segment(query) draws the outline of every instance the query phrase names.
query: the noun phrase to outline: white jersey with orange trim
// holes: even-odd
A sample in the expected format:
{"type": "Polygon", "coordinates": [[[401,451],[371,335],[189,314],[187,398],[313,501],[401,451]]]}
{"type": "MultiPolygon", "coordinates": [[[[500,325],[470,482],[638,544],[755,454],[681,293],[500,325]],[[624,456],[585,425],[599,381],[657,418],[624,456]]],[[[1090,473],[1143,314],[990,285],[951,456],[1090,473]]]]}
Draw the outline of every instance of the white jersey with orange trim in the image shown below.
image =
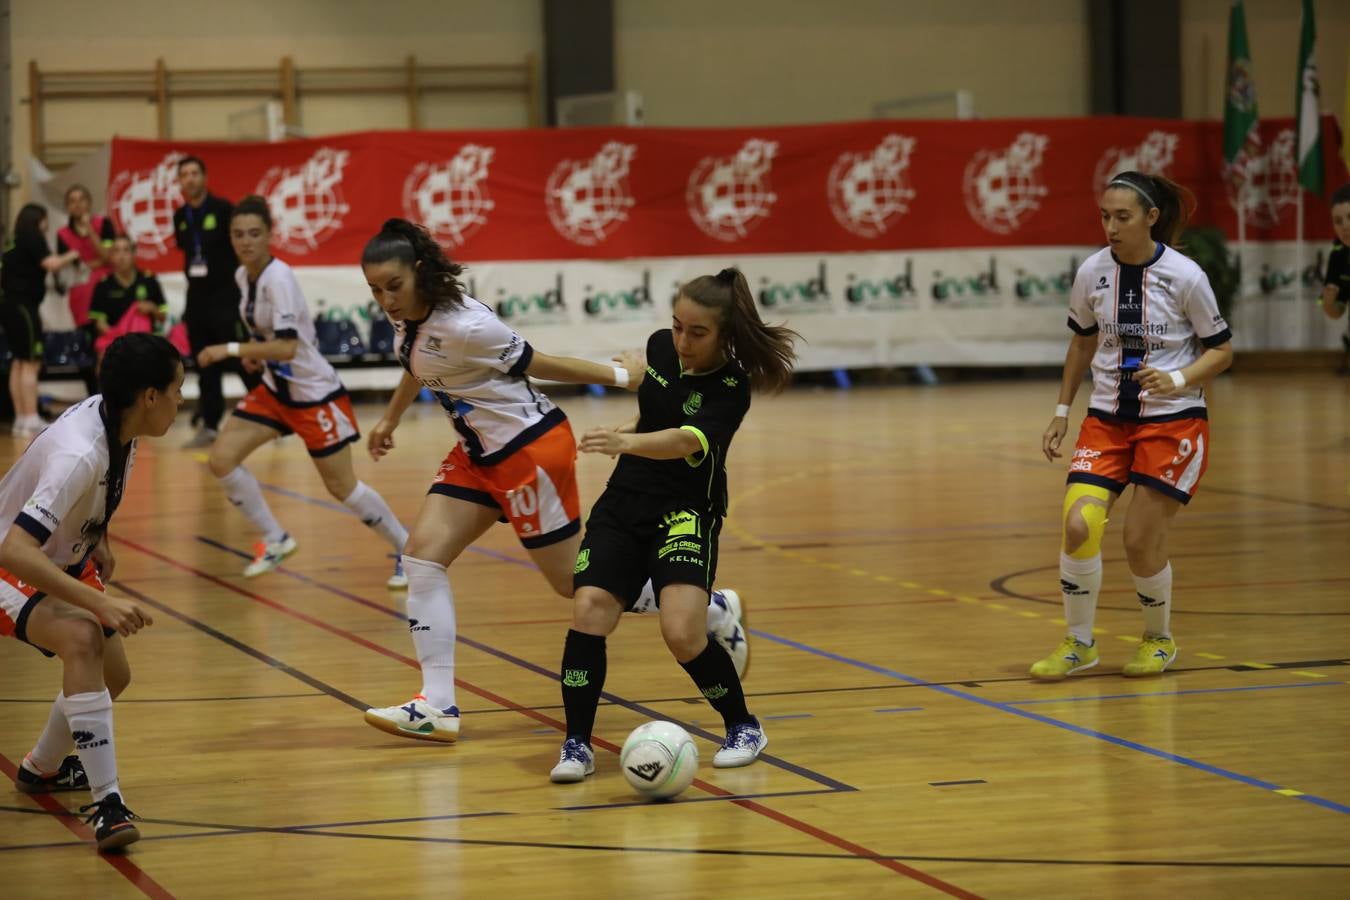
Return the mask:
{"type": "Polygon", "coordinates": [[[270,361],[265,364],[262,379],[267,388],[285,404],[293,406],[310,406],[326,402],[346,392],[334,368],[318,351],[315,327],[305,299],[291,266],[274,257],[266,265],[256,281],[250,281],[245,267],[240,266],[234,274],[240,291],[240,314],[253,339],[259,341],[294,338],[298,343],[295,356],[289,361],[270,361]]]}
{"type": "MultiPolygon", "coordinates": [[[[99,409],[103,395],[94,395],[67,409],[57,420],[37,436],[0,481],[0,542],[14,526],[24,529],[38,541],[45,555],[60,567],[79,566],[101,534],[97,528],[104,522],[109,470],[108,433],[99,409]]],[[[122,482],[125,486],[136,454],[133,440],[122,482]]]]}
{"type": "Polygon", "coordinates": [[[1145,366],[1168,371],[1182,368],[1196,361],[1206,348],[1218,346],[1232,338],[1204,272],[1192,259],[1160,242],[1152,259],[1144,265],[1121,264],[1108,246],[1087,259],[1078,270],[1071,292],[1068,325],[1079,335],[1098,335],[1098,346],[1092,361],[1093,389],[1089,406],[1095,412],[1129,421],[1149,421],[1207,415],[1203,389],[1190,386],[1170,396],[1140,396],[1140,385],[1129,376],[1145,366]]]}
{"type": "Polygon", "coordinates": [[[461,437],[471,461],[490,466],[566,419],[563,414],[525,375],[534,352],[528,343],[483,303],[465,295],[462,306],[436,308],[424,320],[395,322],[399,361],[406,371],[437,397],[461,437]]]}

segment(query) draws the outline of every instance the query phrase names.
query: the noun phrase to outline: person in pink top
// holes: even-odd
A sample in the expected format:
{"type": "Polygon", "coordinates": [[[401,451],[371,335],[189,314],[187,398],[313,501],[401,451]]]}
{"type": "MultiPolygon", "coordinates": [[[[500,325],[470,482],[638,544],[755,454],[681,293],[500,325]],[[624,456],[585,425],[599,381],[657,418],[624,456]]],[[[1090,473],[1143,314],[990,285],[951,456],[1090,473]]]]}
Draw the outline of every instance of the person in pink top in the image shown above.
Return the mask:
{"type": "Polygon", "coordinates": [[[88,188],[80,184],[73,184],[66,190],[65,203],[69,219],[57,232],[57,255],[73,251],[79,254],[79,262],[73,267],[68,296],[72,316],[77,327],[86,325],[95,286],[111,272],[110,260],[115,231],[109,217],[91,214],[92,196],[88,188]]]}

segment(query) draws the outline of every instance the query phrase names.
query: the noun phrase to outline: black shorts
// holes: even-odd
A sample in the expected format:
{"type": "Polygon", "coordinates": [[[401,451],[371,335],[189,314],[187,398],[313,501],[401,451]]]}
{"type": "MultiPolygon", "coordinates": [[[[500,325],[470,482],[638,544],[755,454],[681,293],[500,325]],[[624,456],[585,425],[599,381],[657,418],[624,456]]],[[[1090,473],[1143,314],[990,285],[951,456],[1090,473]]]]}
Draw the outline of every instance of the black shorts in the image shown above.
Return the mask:
{"type": "Polygon", "coordinates": [[[660,497],[609,487],[592,508],[574,571],[574,591],[588,585],[610,592],[629,610],[637,601],[644,583],[650,578],[658,598],[663,587],[673,584],[688,584],[711,590],[716,574],[721,517],[660,497]]]}
{"type": "Polygon", "coordinates": [[[43,334],[38,304],[32,304],[13,298],[8,297],[0,302],[0,325],[3,329],[9,350],[15,359],[23,361],[41,361],[43,352],[43,334]]]}

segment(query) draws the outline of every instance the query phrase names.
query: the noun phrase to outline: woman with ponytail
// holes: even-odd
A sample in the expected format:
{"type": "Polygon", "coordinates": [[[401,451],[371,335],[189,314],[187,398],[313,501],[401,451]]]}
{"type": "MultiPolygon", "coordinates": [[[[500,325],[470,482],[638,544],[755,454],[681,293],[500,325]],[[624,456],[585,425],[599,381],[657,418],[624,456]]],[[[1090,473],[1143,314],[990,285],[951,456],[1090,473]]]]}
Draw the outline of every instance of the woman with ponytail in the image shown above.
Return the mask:
{"type": "Polygon", "coordinates": [[[241,264],[235,273],[240,295],[240,315],[253,340],[206,346],[197,357],[202,369],[232,357],[240,358],[246,370],[261,373],[263,381],[241,400],[210,449],[209,468],[222,486],[231,504],[240,509],[261,535],[253,559],[243,571],[246,578],[270,572],[299,548],[295,539],[276,521],[256,479],[242,464],[250,454],[279,436],[299,434],[328,492],[389,544],[395,555],[394,571],[385,584],[393,590],[407,586],[400,559],[407,532],[379,493],[355,477],[350,447],[360,436],[350,398],[332,365],[318,351],[316,330],[306,301],[290,266],[270,255],[271,217],[266,199],[249,195],[234,207],[229,224],[230,240],[241,264]]]}
{"type": "Polygon", "coordinates": [[[108,540],[108,525],[123,495],[139,437],[164,435],[172,424],[182,400],[183,369],[176,349],[162,337],[136,332],[116,339],[106,352],[100,374],[102,391],[75,405],[37,436],[0,482],[0,635],[13,637],[63,661],[63,683],[38,742],[19,767],[15,786],[27,793],[92,790],[93,802],[81,808],[89,817],[100,851],[121,847],[140,838],[118,784],[112,725],[112,700],[126,687],[131,676],[122,639],[153,623],[150,615],[134,601],[106,595],[102,584],[112,576],[115,562],[108,540]]]}
{"type": "Polygon", "coordinates": [[[723,719],[727,735],[712,764],[720,768],[752,764],[768,742],[761,724],[748,710],[738,673],[722,645],[708,641],[701,614],[716,576],[720,527],[727,510],[726,459],[732,439],[750,405],[751,391],[780,392],[791,380],[796,332],[762,322],[744,274],[726,268],[715,276],[702,276],[683,285],[674,304],[671,329],[658,331],[647,340],[647,371],[639,390],[639,416],[613,429],[593,429],[581,438],[580,451],[620,457],[606,488],[592,510],[575,568],[573,623],[565,641],[560,673],[568,732],[550,779],[558,783],[579,782],[595,771],[590,738],[606,675],[606,637],[614,631],[624,610],[632,606],[644,581],[651,579],[657,593],[662,636],[676,660],[723,719]]]}
{"type": "MultiPolygon", "coordinates": [[[[456,741],[461,726],[453,676],[457,618],[447,568],[497,521],[507,521],[556,594],[570,599],[581,526],[575,467],[576,445],[567,417],[527,377],[567,383],[612,385],[636,391],[646,371],[641,353],[623,353],[612,366],[540,353],[484,304],[466,295],[459,279],[464,267],[450,260],[425,229],[397,217],[389,220],[365,247],[361,263],[373,297],[394,324],[398,357],[405,373],[381,421],[371,430],[367,449],[376,461],[394,449],[394,435],[403,414],[424,386],[434,394],[453,424],[459,440],[441,465],[413,526],[403,557],[409,588],[407,606],[411,635],[422,670],[422,690],[404,704],[366,710],[366,723],[400,737],[446,742],[456,741]]],[[[742,667],[748,659],[735,591],[720,591],[704,599],[703,629],[730,644],[742,667]]]]}
{"type": "Polygon", "coordinates": [[[1060,578],[1068,633],[1053,653],[1031,666],[1032,677],[1052,681],[1099,664],[1099,652],[1092,635],[1097,596],[1102,582],[1101,544],[1109,513],[1128,485],[1135,485],[1124,526],[1124,546],[1144,618],[1143,637],[1121,673],[1129,677],[1161,674],[1178,654],[1169,623],[1173,575],[1166,549],[1167,532],[1177,512],[1192,499],[1209,462],[1210,447],[1204,386],[1232,363],[1231,335],[1203,270],[1176,248],[1194,202],[1187,190],[1165,178],[1127,170],[1113,177],[1100,197],[1100,218],[1109,245],[1082,263],[1072,286],[1068,324],[1072,332],[1055,413],[1041,440],[1043,453],[1049,461],[1059,458],[1071,405],[1085,374],[1092,369],[1092,393],[1071,461],[1063,506],[1060,578]]]}

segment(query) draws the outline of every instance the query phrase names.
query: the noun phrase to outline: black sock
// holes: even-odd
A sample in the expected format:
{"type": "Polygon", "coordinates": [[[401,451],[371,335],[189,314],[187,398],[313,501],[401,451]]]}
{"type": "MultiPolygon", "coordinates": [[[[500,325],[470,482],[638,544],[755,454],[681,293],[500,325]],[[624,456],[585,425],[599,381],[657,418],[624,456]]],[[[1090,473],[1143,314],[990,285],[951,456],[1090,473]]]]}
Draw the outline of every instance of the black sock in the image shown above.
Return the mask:
{"type": "Polygon", "coordinates": [[[566,712],[567,736],[578,738],[589,745],[606,674],[606,637],[586,634],[569,628],[566,639],[562,661],[562,697],[566,712]]]}
{"type": "Polygon", "coordinates": [[[747,709],[742,687],[730,657],[718,642],[709,640],[703,652],[682,666],[694,681],[700,692],[723,718],[726,728],[755,721],[747,709]]]}

